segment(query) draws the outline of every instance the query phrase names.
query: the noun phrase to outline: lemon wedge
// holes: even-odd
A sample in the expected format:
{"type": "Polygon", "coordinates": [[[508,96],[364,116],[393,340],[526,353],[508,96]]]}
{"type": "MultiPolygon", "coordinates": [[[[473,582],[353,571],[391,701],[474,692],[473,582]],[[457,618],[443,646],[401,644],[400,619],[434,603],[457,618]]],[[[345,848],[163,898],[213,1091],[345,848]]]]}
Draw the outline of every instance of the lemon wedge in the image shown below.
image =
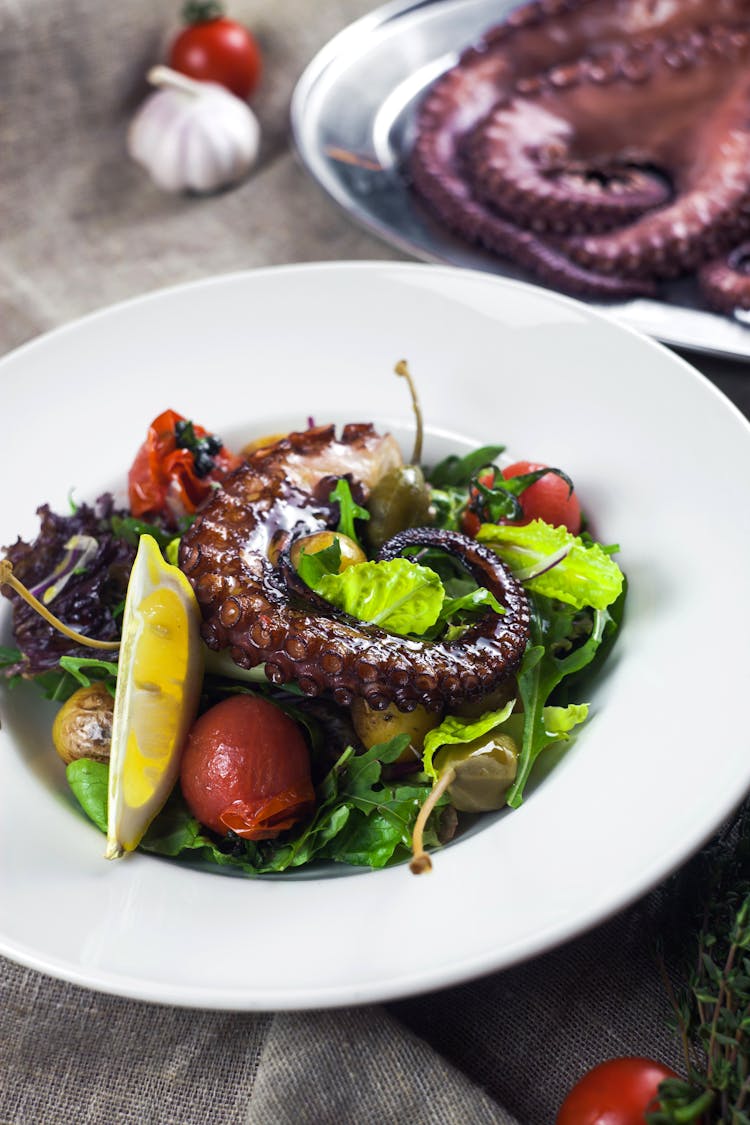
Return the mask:
{"type": "Polygon", "coordinates": [[[142,535],[130,578],[124,611],[117,686],[114,709],[109,772],[107,858],[116,858],[136,847],[171,792],[177,778],[182,748],[198,707],[203,671],[199,608],[190,584],[178,568],[165,562],[153,537],[142,535]]]}

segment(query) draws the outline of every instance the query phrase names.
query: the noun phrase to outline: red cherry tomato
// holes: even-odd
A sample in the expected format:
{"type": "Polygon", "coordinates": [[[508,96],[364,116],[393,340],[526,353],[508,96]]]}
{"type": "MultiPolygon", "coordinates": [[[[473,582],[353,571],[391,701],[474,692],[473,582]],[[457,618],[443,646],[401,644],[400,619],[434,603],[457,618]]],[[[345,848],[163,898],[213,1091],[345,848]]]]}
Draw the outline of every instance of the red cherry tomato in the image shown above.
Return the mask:
{"type": "Polygon", "coordinates": [[[171,46],[168,63],[174,69],[197,80],[218,83],[243,100],[248,98],[258,86],[262,69],[262,57],[257,42],[244,26],[222,15],[213,16],[222,9],[213,3],[194,5],[195,19],[177,35],[171,46]]]}
{"type": "Polygon", "coordinates": [[[181,763],[181,784],[183,795],[193,815],[205,826],[224,836],[230,829],[243,838],[253,840],[273,839],[313,810],[315,802],[307,745],[297,725],[277,707],[262,697],[237,694],[215,705],[198,718],[189,733],[181,763]]]}
{"type": "MultiPolygon", "coordinates": [[[[526,523],[538,518],[554,526],[564,525],[571,533],[577,535],[581,528],[581,515],[580,506],[575,491],[569,493],[569,486],[562,478],[553,473],[548,473],[522,492],[518,498],[524,513],[524,519],[519,523],[526,523]]],[[[527,461],[519,461],[502,469],[503,478],[508,479],[539,470],[548,466],[527,461]]]]}
{"type": "Polygon", "coordinates": [[[139,450],[128,475],[129,506],[133,515],[138,518],[164,516],[173,526],[181,516],[195,512],[200,503],[213,491],[215,483],[223,480],[242,460],[221,445],[216,451],[205,447],[205,440],[212,437],[202,426],[192,425],[192,443],[178,444],[187,440],[178,436],[178,425],[187,421],[179,414],[168,409],[151,422],[146,440],[139,450]]]}
{"type": "Polygon", "coordinates": [[[660,1063],[637,1057],[624,1057],[607,1061],[593,1068],[573,1088],[566,1098],[557,1116],[556,1125],[646,1125],[645,1112],[657,1105],[658,1086],[664,1079],[677,1077],[673,1071],[660,1063]]]}

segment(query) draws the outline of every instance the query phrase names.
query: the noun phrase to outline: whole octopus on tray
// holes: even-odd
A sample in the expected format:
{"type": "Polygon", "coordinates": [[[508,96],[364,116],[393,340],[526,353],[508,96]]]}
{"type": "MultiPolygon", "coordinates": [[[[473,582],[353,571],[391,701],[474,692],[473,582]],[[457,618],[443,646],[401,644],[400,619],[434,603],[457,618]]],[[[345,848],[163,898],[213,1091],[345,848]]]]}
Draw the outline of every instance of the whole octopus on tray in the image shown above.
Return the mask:
{"type": "Polygon", "coordinates": [[[419,110],[410,170],[414,186],[440,220],[465,238],[521,265],[545,283],[587,298],[619,298],[656,294],[659,281],[694,272],[706,303],[721,312],[750,307],[750,109],[750,0],[536,0],[513,10],[429,90],[419,110]]]}

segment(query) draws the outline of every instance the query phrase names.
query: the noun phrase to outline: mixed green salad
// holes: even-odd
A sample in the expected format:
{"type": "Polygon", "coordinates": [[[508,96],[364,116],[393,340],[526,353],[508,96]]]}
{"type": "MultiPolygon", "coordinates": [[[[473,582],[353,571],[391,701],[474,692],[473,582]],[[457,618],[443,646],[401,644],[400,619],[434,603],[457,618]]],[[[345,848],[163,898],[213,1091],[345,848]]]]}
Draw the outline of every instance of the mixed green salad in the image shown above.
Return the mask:
{"type": "MultiPolygon", "coordinates": [[[[492,445],[427,466],[419,452],[363,496],[345,471],[330,489],[331,524],[293,556],[299,578],[337,612],[428,643],[456,638],[482,615],[504,609],[451,555],[432,549],[386,562],[373,561],[374,544],[406,527],[427,525],[456,531],[489,547],[523,586],[530,609],[529,640],[519,669],[488,695],[447,712],[422,708],[371,710],[361,698],[346,708],[325,697],[310,698],[293,682],[278,687],[265,679],[262,667],[247,670],[236,666],[227,653],[200,653],[204,665],[186,738],[171,753],[170,791],[132,846],[149,853],[218,865],[252,875],[280,871],[323,860],[378,868],[414,857],[413,870],[425,870],[425,850],[437,848],[487,812],[521,805],[534,766],[550,747],[567,742],[588,716],[588,685],[608,656],[622,620],[627,587],[613,556],[619,548],[595,541],[586,526],[573,483],[562,469],[529,462],[505,463],[503,445],[492,445]],[[216,807],[217,760],[231,775],[216,807]]],[[[110,494],[60,515],[42,506],[39,537],[7,547],[0,582],[13,605],[14,643],[0,650],[0,673],[8,689],[27,681],[60,706],[53,733],[71,792],[86,815],[104,833],[112,810],[110,747],[116,695],[123,692],[123,626],[138,550],[158,549],[163,567],[175,567],[181,535],[210,497],[245,460],[212,434],[170,410],[154,420],[128,474],[128,507],[118,507],[110,494]],[[97,652],[80,644],[84,636],[111,648],[97,652]]]]}

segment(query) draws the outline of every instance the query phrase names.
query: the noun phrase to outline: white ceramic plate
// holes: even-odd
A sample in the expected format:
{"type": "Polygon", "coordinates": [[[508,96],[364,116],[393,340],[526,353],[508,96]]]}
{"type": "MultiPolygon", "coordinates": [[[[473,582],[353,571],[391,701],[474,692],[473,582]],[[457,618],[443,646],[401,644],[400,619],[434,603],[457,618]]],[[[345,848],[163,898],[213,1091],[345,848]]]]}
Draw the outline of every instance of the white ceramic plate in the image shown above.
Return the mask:
{"type": "MultiPolygon", "coordinates": [[[[101,834],[72,810],[48,733],[52,710],[32,690],[2,691],[3,730],[0,734],[0,952],[33,968],[94,988],[155,1001],[218,1008],[255,1009],[306,1008],[384,1000],[457,982],[537,954],[592,925],[648,889],[696,847],[745,794],[750,776],[745,717],[746,639],[750,632],[746,484],[750,477],[750,433],[740,414],[696,372],[661,347],[567,299],[471,271],[412,264],[328,264],[235,275],[147,296],[70,325],[19,350],[1,363],[4,480],[0,544],[36,532],[35,507],[45,501],[64,510],[71,486],[82,500],[120,483],[151,418],[168,406],[195,417],[229,441],[315,420],[375,420],[410,430],[404,384],[390,374],[395,360],[406,355],[419,382],[434,455],[454,445],[505,441],[511,454],[561,465],[572,475],[597,534],[620,543],[631,590],[625,629],[611,664],[592,695],[592,717],[569,752],[532,788],[520,810],[496,818],[437,856],[432,875],[414,878],[405,867],[338,877],[238,879],[207,873],[141,854],[107,864],[101,834]]],[[[8,639],[7,605],[0,610],[0,641],[8,639]]]]}

